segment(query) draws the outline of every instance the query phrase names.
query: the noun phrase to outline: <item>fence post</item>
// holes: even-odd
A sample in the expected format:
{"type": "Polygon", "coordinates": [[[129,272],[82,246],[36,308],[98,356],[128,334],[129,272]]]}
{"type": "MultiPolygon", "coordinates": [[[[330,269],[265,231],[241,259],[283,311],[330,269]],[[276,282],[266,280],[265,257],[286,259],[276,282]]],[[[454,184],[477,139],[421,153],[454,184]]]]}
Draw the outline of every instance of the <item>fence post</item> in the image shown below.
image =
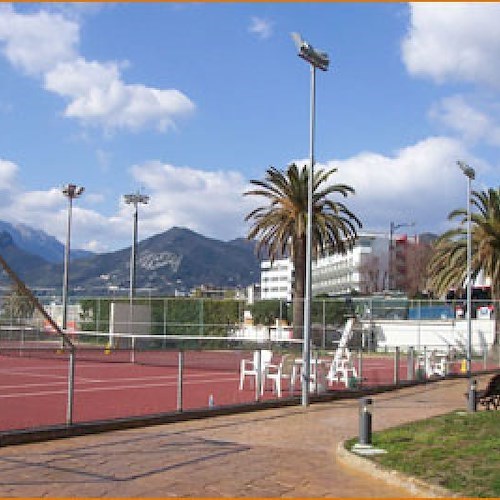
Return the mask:
{"type": "Polygon", "coordinates": [[[184,357],[183,352],[181,349],[178,354],[178,368],[177,391],[177,411],[182,413],[183,407],[183,375],[184,357]]]}
{"type": "Polygon", "coordinates": [[[415,377],[415,373],[414,369],[415,365],[414,354],[414,348],[415,347],[411,346],[408,348],[407,359],[407,380],[412,381],[413,381],[415,377]]]}
{"type": "Polygon", "coordinates": [[[74,385],[75,363],[74,354],[75,348],[72,346],[69,353],[68,376],[68,392],[67,397],[66,420],[66,425],[70,426],[73,422],[73,414],[74,392],[74,385]]]}
{"type": "Polygon", "coordinates": [[[261,350],[257,348],[257,370],[255,388],[255,401],[259,401],[261,396],[262,378],[262,369],[261,371],[262,363],[261,350]]]}
{"type": "Polygon", "coordinates": [[[400,350],[399,346],[395,346],[394,361],[394,383],[395,385],[399,385],[399,376],[400,356],[400,350]]]}
{"type": "Polygon", "coordinates": [[[325,350],[326,348],[326,306],[325,299],[323,299],[323,318],[322,316],[323,324],[323,332],[322,345],[322,349],[325,350]]]}
{"type": "Polygon", "coordinates": [[[362,386],[362,382],[363,378],[362,374],[363,364],[363,350],[362,345],[359,350],[358,363],[358,379],[357,383],[359,388],[363,387],[362,386]]]}

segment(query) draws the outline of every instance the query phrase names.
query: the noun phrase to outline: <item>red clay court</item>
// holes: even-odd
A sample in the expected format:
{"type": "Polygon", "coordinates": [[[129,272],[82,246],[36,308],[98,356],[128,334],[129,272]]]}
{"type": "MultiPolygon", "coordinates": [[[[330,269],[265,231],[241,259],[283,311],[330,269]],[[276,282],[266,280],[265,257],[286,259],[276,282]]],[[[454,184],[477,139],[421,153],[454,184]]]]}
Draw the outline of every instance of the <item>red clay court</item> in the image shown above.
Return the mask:
{"type": "MultiPolygon", "coordinates": [[[[178,366],[149,366],[128,362],[113,362],[107,358],[105,362],[79,360],[75,362],[73,422],[77,423],[176,412],[178,403],[178,366]]],[[[0,356],[0,431],[27,429],[45,426],[65,424],[68,398],[68,362],[64,357],[53,359],[41,359],[36,357],[0,356]]],[[[239,391],[239,360],[251,353],[247,351],[229,353],[235,361],[228,365],[221,357],[221,368],[217,370],[216,355],[211,361],[211,367],[195,368],[196,360],[188,361],[189,351],[183,355],[188,359],[182,375],[182,410],[207,408],[211,402],[216,406],[251,403],[257,399],[252,381],[247,380],[243,390],[239,391]]],[[[394,383],[394,357],[389,353],[388,356],[364,357],[362,373],[364,387],[394,383]]],[[[402,357],[399,370],[399,380],[405,380],[407,376],[406,358],[402,357]]],[[[267,400],[277,398],[269,386],[261,399],[267,400]]],[[[329,385],[329,390],[345,390],[344,384],[329,385]]],[[[290,397],[290,390],[286,387],[282,397],[290,397]]],[[[458,372],[460,367],[458,362],[452,371],[458,372]]],[[[300,387],[295,386],[295,395],[299,395],[300,387]]],[[[174,357],[179,354],[173,352],[169,355],[174,357]]],[[[196,357],[204,354],[195,352],[196,357]]]]}

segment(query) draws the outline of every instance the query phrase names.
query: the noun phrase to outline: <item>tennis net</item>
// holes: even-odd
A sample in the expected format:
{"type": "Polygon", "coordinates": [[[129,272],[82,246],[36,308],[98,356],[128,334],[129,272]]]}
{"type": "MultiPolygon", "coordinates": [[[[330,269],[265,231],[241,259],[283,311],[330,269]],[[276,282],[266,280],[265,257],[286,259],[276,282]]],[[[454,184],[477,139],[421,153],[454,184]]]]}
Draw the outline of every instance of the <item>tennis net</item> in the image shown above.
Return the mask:
{"type": "MultiPolygon", "coordinates": [[[[128,363],[153,366],[176,367],[179,362],[179,353],[183,352],[183,363],[185,368],[222,371],[238,371],[242,359],[250,359],[254,350],[265,348],[277,353],[300,353],[303,341],[297,339],[265,341],[230,337],[210,336],[115,334],[92,332],[80,332],[68,334],[74,346],[75,361],[84,361],[110,363],[128,363]]],[[[29,327],[4,327],[0,328],[0,355],[14,357],[67,360],[71,350],[63,346],[61,338],[54,334],[40,329],[29,327]]]]}

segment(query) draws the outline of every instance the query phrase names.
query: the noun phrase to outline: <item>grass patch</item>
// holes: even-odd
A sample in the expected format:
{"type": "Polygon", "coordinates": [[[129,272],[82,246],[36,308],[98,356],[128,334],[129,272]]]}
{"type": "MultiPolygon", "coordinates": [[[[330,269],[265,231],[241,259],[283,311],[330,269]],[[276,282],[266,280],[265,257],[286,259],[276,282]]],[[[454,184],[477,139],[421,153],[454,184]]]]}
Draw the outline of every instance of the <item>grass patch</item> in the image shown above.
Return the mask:
{"type": "MultiPolygon", "coordinates": [[[[387,468],[396,470],[420,478],[429,483],[441,486],[458,493],[462,496],[500,498],[500,411],[482,411],[474,413],[458,412],[409,424],[379,432],[373,434],[373,446],[387,450],[388,454],[371,457],[372,460],[387,468]]],[[[352,439],[347,444],[349,449],[358,439],[352,439]]]]}

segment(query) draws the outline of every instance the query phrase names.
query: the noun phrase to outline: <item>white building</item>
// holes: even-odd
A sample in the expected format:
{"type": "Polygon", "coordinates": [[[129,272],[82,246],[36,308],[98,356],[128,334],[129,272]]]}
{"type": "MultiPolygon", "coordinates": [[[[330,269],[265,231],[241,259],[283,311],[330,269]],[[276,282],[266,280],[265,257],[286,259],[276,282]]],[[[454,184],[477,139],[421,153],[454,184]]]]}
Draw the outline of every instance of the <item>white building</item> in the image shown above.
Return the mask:
{"type": "MultiPolygon", "coordinates": [[[[360,293],[371,293],[383,290],[387,286],[389,241],[387,234],[377,233],[363,233],[358,236],[355,246],[345,254],[335,253],[321,257],[312,263],[312,295],[327,294],[332,296],[343,295],[356,291],[360,293]]],[[[261,262],[261,296],[262,300],[273,299],[292,301],[293,265],[290,259],[280,259],[273,262],[265,261],[261,262]]]]}
{"type": "Polygon", "coordinates": [[[280,299],[288,301],[292,301],[292,287],[294,275],[293,263],[289,258],[274,260],[271,264],[271,261],[263,261],[261,264],[261,299],[263,300],[280,299]]]}
{"type": "Polygon", "coordinates": [[[354,247],[344,254],[334,253],[319,258],[312,263],[312,292],[313,296],[321,294],[336,295],[344,295],[354,291],[363,294],[382,291],[387,285],[389,241],[387,235],[378,233],[363,233],[358,236],[354,247]]]}

